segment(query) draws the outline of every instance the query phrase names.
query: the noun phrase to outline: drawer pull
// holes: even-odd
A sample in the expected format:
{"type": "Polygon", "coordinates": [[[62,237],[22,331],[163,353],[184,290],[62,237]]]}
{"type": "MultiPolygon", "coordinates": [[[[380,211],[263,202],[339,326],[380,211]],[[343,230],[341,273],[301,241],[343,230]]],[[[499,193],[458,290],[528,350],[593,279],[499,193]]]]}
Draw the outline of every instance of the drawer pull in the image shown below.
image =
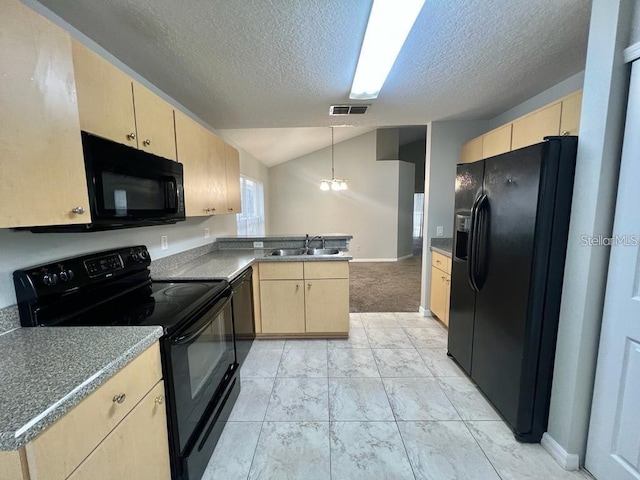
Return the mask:
{"type": "Polygon", "coordinates": [[[159,405],[162,405],[164,403],[164,399],[165,400],[163,395],[161,395],[155,398],[155,403],[159,405]]]}
{"type": "Polygon", "coordinates": [[[436,260],[437,265],[438,264],[441,264],[441,261],[440,260],[436,260]]]}
{"type": "Polygon", "coordinates": [[[115,403],[122,404],[125,400],[126,398],[126,394],[124,393],[120,393],[122,394],[116,395],[113,398],[113,402],[115,403]]]}

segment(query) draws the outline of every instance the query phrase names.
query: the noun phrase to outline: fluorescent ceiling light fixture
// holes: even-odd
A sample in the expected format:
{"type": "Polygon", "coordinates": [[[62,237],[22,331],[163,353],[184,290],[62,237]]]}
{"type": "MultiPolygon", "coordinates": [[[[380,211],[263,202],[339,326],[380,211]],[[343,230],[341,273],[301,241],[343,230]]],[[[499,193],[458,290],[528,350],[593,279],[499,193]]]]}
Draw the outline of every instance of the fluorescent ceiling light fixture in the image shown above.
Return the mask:
{"type": "Polygon", "coordinates": [[[414,23],[424,4],[425,0],[374,0],[368,22],[349,99],[373,99],[377,97],[414,23]]]}

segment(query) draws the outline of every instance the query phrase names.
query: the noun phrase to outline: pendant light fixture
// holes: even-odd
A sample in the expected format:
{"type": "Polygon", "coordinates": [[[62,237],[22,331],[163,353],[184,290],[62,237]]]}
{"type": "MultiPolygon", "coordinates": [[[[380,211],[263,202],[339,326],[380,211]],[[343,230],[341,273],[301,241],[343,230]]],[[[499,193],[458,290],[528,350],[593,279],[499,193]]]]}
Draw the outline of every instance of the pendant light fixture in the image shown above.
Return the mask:
{"type": "Polygon", "coordinates": [[[323,191],[335,190],[333,191],[345,190],[348,188],[346,179],[336,179],[334,171],[334,127],[330,127],[331,129],[331,171],[332,175],[330,180],[326,179],[321,180],[320,188],[323,191]]]}

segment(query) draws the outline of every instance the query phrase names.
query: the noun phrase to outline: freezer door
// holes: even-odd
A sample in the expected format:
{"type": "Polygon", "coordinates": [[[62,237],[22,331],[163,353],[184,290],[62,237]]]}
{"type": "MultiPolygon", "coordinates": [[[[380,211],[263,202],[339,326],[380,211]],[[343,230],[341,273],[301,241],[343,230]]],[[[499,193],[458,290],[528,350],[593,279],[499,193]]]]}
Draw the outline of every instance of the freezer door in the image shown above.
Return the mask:
{"type": "Polygon", "coordinates": [[[534,252],[534,238],[537,217],[542,160],[547,144],[539,144],[485,160],[484,190],[488,200],[479,213],[481,232],[477,241],[482,243],[483,254],[479,260],[478,270],[482,286],[476,296],[475,326],[473,340],[472,378],[516,431],[529,428],[530,418],[519,418],[519,408],[524,360],[526,353],[528,303],[530,298],[532,263],[534,252]]]}
{"type": "Polygon", "coordinates": [[[482,189],[484,170],[484,161],[458,165],[455,188],[454,239],[452,255],[451,288],[451,297],[449,319],[448,352],[467,373],[471,373],[471,361],[474,324],[475,292],[469,284],[467,262],[470,234],[471,210],[476,200],[482,193],[482,189]]]}

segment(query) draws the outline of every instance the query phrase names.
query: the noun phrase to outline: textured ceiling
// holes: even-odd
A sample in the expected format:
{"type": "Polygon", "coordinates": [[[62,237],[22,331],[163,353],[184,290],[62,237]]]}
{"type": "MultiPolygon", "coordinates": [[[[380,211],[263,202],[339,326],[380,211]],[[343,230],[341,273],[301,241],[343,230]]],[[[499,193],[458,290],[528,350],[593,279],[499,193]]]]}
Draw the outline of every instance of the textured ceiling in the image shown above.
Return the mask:
{"type": "Polygon", "coordinates": [[[365,127],[425,124],[434,119],[489,118],[584,69],[590,7],[589,0],[427,0],[378,98],[371,101],[370,111],[363,116],[328,117],[328,108],[331,103],[349,103],[348,96],[371,3],[367,0],[40,0],[45,5],[218,130],[288,127],[319,127],[346,123],[365,127]]]}

